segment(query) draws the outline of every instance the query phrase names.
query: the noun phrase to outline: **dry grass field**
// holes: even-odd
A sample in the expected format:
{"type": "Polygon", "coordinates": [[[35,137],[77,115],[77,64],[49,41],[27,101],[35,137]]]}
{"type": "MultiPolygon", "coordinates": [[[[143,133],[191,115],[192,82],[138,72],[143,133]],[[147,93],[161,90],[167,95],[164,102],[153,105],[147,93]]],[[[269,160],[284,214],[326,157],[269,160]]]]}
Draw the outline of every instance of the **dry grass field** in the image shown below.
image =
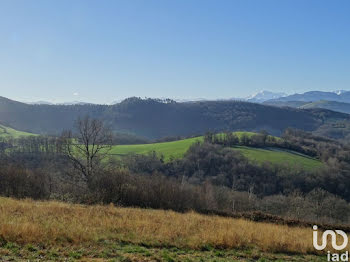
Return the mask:
{"type": "Polygon", "coordinates": [[[40,202],[29,200],[17,200],[6,198],[0,198],[0,258],[4,261],[12,259],[20,261],[21,258],[44,259],[37,261],[62,260],[75,260],[92,261],[97,258],[101,261],[229,261],[269,261],[269,256],[271,260],[288,261],[315,261],[321,258],[313,255],[314,251],[312,244],[312,229],[253,222],[240,219],[225,218],[216,216],[206,216],[191,212],[183,214],[170,211],[153,210],[133,208],[122,208],[111,206],[87,206],[55,202],[40,202]]]}

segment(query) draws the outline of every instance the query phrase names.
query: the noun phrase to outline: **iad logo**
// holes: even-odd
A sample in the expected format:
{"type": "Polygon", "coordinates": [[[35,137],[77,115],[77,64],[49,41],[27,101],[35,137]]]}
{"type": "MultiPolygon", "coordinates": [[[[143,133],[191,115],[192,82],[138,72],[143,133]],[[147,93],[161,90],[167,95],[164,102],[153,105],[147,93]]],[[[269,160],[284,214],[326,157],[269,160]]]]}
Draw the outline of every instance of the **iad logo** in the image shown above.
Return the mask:
{"type": "MultiPolygon", "coordinates": [[[[333,249],[338,251],[342,250],[346,248],[348,244],[348,237],[344,231],[340,230],[327,230],[323,232],[321,240],[322,240],[321,245],[318,244],[318,228],[315,224],[313,227],[313,245],[316,250],[324,250],[327,246],[327,239],[329,235],[331,238],[331,244],[333,249]],[[339,241],[337,243],[337,234],[341,236],[343,241],[340,245],[338,245],[339,241]]],[[[348,261],[348,251],[342,254],[335,253],[331,254],[329,250],[327,256],[327,261],[348,261]]]]}
{"type": "Polygon", "coordinates": [[[326,248],[327,244],[327,238],[330,234],[331,238],[331,242],[333,249],[337,250],[341,250],[345,249],[348,243],[348,238],[346,234],[346,233],[341,230],[335,230],[335,232],[332,230],[326,230],[322,235],[322,244],[320,245],[318,245],[318,228],[315,224],[313,227],[314,232],[313,233],[313,245],[315,249],[319,250],[323,250],[326,248]],[[336,233],[342,236],[343,240],[343,242],[341,245],[337,245],[337,238],[336,233]]]}

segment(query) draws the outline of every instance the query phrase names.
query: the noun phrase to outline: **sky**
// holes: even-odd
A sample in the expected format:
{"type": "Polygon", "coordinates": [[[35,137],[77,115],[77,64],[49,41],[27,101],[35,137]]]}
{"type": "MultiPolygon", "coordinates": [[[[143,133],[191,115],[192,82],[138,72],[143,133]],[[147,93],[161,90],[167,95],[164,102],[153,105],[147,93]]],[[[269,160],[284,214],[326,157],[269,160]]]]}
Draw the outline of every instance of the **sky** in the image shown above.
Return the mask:
{"type": "Polygon", "coordinates": [[[93,1],[83,0],[41,0],[0,0],[0,96],[26,102],[43,100],[53,102],[83,101],[97,103],[109,103],[133,96],[181,99],[205,98],[209,99],[243,97],[262,90],[269,90],[274,92],[297,93],[314,90],[329,91],[342,89],[350,91],[350,1],[300,0],[216,0],[110,0],[93,1]]]}

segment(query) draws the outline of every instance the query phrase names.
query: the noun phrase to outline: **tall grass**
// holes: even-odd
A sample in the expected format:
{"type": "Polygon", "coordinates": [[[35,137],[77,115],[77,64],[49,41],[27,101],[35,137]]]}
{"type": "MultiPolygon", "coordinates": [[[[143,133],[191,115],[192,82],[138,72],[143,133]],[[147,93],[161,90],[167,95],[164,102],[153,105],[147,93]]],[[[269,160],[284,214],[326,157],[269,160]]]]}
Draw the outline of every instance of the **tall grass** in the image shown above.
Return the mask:
{"type": "Polygon", "coordinates": [[[173,246],[183,248],[200,249],[206,247],[223,248],[227,249],[236,248],[256,247],[263,251],[272,252],[314,253],[314,249],[312,245],[312,228],[299,228],[263,223],[258,223],[245,220],[202,215],[192,212],[182,214],[170,211],[151,210],[134,208],[117,208],[113,206],[90,206],[76,205],[57,202],[38,202],[30,200],[17,200],[5,198],[0,198],[0,240],[25,244],[35,244],[56,245],[68,244],[95,243],[102,240],[113,240],[158,247],[167,246],[173,246]]]}

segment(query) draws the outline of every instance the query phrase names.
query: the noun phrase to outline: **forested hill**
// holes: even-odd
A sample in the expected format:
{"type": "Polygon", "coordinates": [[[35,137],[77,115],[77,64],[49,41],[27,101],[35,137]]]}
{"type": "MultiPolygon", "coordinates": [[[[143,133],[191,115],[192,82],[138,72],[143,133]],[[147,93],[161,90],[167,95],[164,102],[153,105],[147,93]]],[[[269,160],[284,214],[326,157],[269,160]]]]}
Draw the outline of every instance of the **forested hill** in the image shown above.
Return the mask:
{"type": "MultiPolygon", "coordinates": [[[[150,138],[158,138],[168,136],[181,136],[202,134],[207,131],[240,130],[266,130],[272,134],[279,135],[285,128],[290,127],[311,131],[321,130],[326,133],[338,123],[343,123],[335,126],[347,129],[350,122],[349,115],[321,109],[306,109],[280,108],[266,105],[235,101],[213,101],[178,103],[170,100],[163,101],[152,99],[129,98],[115,105],[95,105],[91,104],[77,105],[30,105],[0,97],[0,123],[19,130],[43,134],[58,134],[64,129],[70,129],[78,116],[88,115],[103,119],[116,131],[121,131],[131,133],[150,138]]],[[[340,133],[332,130],[331,135],[340,133]]],[[[347,132],[342,132],[343,136],[347,132]]]]}

